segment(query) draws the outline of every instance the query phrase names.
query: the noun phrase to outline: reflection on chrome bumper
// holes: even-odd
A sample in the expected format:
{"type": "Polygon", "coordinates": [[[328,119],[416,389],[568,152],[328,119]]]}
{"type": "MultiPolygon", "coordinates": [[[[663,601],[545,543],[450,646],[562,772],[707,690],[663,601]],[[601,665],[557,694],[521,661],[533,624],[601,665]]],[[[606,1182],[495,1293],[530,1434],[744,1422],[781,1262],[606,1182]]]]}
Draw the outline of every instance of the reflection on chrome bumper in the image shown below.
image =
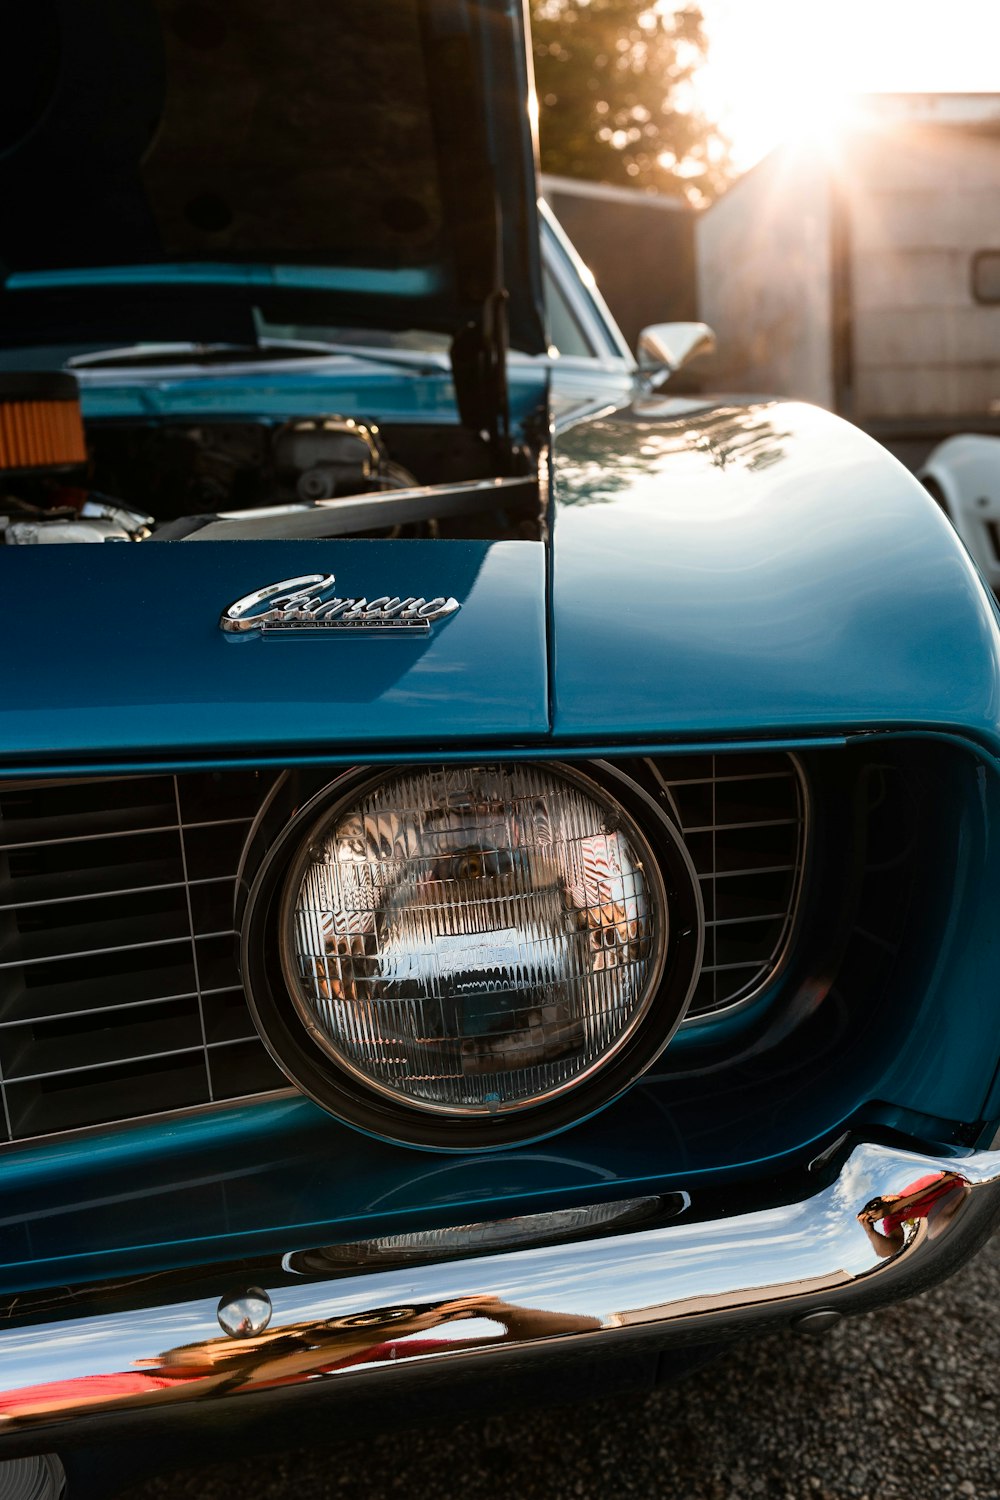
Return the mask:
{"type": "Polygon", "coordinates": [[[824,1323],[834,1312],[851,1313],[916,1291],[947,1274],[981,1239],[1000,1212],[1000,1152],[938,1160],[871,1144],[854,1148],[833,1184],[804,1200],[735,1217],[624,1232],[606,1238],[392,1270],[263,1285],[242,1310],[231,1286],[220,1285],[212,1297],[164,1297],[142,1308],[31,1321],[0,1329],[0,1454],[7,1440],[59,1445],[80,1418],[206,1403],[241,1405],[246,1396],[300,1385],[375,1384],[388,1368],[487,1362],[497,1351],[507,1359],[543,1346],[572,1353],[621,1352],[636,1338],[710,1342],[752,1325],[824,1323]],[[220,1334],[219,1293],[227,1299],[222,1322],[239,1336],[220,1334]]]}

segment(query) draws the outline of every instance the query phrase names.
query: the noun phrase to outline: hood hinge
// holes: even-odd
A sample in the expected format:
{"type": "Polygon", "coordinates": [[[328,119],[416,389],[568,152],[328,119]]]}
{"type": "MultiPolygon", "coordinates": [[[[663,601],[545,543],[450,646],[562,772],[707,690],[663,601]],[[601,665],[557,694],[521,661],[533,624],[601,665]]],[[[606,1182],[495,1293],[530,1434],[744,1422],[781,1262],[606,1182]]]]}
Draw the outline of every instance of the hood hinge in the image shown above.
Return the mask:
{"type": "Polygon", "coordinates": [[[496,469],[502,474],[509,472],[511,463],[510,425],[506,362],[507,346],[507,290],[501,287],[493,291],[486,300],[479,320],[468,324],[459,331],[452,343],[451,356],[457,403],[463,424],[488,438],[496,469]]]}

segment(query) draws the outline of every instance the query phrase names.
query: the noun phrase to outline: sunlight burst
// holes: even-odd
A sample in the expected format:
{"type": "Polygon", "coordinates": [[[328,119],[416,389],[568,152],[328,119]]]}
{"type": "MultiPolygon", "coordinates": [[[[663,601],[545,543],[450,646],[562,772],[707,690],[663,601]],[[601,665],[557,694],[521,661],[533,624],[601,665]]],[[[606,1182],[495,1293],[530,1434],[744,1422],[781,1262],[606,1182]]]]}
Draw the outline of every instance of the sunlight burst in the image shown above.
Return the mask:
{"type": "Polygon", "coordinates": [[[995,91],[995,60],[1000,51],[1000,4],[995,0],[952,0],[944,26],[938,0],[802,0],[700,0],[711,50],[695,84],[698,107],[720,124],[732,142],[736,167],[744,169],[781,141],[824,152],[835,151],[839,137],[858,118],[856,96],[874,92],[905,93],[995,91]]]}

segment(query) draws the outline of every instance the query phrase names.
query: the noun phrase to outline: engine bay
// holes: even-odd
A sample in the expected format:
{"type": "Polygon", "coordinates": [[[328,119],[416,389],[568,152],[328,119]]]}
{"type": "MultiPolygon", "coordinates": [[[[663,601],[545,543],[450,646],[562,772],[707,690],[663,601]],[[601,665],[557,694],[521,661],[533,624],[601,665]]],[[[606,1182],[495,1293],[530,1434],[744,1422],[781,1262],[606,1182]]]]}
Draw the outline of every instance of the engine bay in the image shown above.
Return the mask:
{"type": "Polygon", "coordinates": [[[382,428],[378,422],[334,412],[313,413],[289,420],[100,420],[83,424],[71,376],[35,376],[26,395],[24,378],[0,377],[0,545],[384,536],[538,539],[542,527],[536,464],[529,450],[515,450],[503,476],[497,478],[494,456],[486,437],[459,425],[412,423],[382,428]]]}

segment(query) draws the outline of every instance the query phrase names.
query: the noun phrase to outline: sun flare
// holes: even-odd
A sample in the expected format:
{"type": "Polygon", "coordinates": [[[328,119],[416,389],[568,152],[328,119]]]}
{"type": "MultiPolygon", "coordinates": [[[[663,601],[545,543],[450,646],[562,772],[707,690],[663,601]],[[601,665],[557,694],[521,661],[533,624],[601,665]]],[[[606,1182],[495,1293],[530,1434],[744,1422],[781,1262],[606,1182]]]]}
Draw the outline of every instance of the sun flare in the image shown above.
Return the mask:
{"type": "Polygon", "coordinates": [[[1000,3],[996,0],[952,0],[944,25],[939,0],[751,0],[700,0],[709,41],[709,56],[694,85],[699,106],[731,139],[736,166],[743,170],[780,141],[826,152],[836,149],[839,137],[856,119],[858,94],[996,91],[995,59],[1000,53],[1000,3]]]}

